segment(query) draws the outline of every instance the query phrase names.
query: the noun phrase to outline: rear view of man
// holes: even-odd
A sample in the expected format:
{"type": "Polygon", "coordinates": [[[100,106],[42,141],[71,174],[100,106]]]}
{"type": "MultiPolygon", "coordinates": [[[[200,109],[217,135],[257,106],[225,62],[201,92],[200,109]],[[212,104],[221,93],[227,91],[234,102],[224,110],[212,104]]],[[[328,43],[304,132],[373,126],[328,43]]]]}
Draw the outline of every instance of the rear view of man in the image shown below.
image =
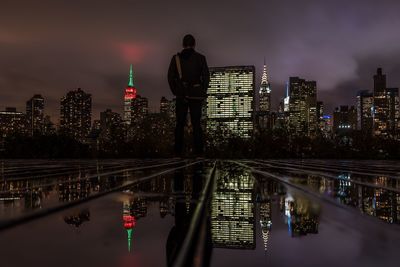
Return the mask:
{"type": "Polygon", "coordinates": [[[184,136],[184,130],[187,114],[190,110],[191,123],[193,128],[194,150],[196,156],[200,156],[204,153],[203,135],[201,126],[202,106],[206,98],[207,89],[209,84],[209,71],[205,56],[195,51],[196,40],[190,33],[183,38],[183,50],[172,57],[168,72],[168,80],[171,91],[176,97],[176,117],[175,140],[175,146],[174,148],[176,156],[182,156],[184,146],[183,142],[184,136]]]}

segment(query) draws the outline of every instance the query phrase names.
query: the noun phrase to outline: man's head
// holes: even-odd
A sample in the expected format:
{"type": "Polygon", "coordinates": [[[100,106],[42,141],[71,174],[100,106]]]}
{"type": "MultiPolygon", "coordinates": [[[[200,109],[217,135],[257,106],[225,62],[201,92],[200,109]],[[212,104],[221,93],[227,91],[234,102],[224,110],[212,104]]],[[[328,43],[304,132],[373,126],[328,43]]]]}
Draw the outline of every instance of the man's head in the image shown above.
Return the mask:
{"type": "Polygon", "coordinates": [[[196,44],[195,38],[190,34],[188,34],[184,36],[183,41],[183,48],[194,48],[196,44]]]}

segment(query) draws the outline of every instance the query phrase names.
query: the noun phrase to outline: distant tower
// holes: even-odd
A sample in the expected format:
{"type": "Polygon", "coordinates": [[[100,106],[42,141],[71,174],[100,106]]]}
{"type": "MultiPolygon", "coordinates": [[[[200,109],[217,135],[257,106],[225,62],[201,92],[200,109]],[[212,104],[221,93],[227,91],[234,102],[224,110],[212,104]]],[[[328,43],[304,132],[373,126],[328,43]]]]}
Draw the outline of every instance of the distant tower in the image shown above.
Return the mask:
{"type": "Polygon", "coordinates": [[[89,134],[91,126],[91,116],[92,100],[91,95],[86,93],[80,88],[76,90],[70,91],[61,99],[60,116],[60,130],[62,133],[74,138],[79,141],[83,141],[89,134]]]}
{"type": "Polygon", "coordinates": [[[131,124],[133,123],[137,123],[142,121],[147,117],[148,113],[148,99],[139,95],[137,95],[135,99],[132,100],[131,105],[131,121],[130,119],[131,124]]]}
{"type": "Polygon", "coordinates": [[[259,92],[259,111],[262,112],[270,112],[271,110],[271,91],[269,81],[268,82],[267,68],[264,59],[264,63],[263,70],[261,84],[259,92]]]}
{"type": "Polygon", "coordinates": [[[373,93],[367,90],[362,90],[358,92],[357,97],[357,129],[360,130],[365,133],[372,134],[373,124],[373,106],[374,100],[373,93]]]}
{"type": "Polygon", "coordinates": [[[132,63],[130,66],[129,79],[127,87],[125,88],[124,101],[124,122],[129,125],[131,124],[132,114],[132,103],[133,101],[136,97],[136,88],[134,87],[133,72],[132,63]]]}
{"type": "Polygon", "coordinates": [[[374,75],[373,107],[373,134],[377,136],[388,137],[395,137],[400,127],[399,123],[400,119],[400,109],[399,88],[386,88],[386,75],[383,74],[381,68],[378,68],[376,75],[374,75]]]}
{"type": "Polygon", "coordinates": [[[312,136],[316,133],[318,124],[317,115],[317,85],[315,81],[307,81],[298,77],[289,77],[289,126],[292,130],[292,134],[297,135],[301,135],[312,136]]]}
{"type": "Polygon", "coordinates": [[[27,115],[29,131],[30,135],[33,135],[37,133],[41,134],[43,133],[44,119],[44,100],[42,96],[38,94],[36,94],[26,102],[26,115],[27,115]]]}

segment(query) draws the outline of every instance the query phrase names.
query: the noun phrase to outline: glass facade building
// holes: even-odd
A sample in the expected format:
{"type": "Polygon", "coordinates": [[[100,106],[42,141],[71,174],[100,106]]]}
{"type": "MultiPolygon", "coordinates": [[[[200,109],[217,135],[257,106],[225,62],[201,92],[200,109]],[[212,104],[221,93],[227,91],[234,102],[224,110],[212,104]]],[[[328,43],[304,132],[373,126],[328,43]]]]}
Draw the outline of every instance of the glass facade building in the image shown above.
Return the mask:
{"type": "Polygon", "coordinates": [[[289,126],[295,135],[300,135],[315,136],[318,128],[317,107],[317,87],[315,81],[307,81],[298,77],[290,77],[289,82],[289,126]]]}
{"type": "Polygon", "coordinates": [[[366,133],[372,133],[373,119],[373,93],[372,93],[367,90],[363,90],[358,92],[357,97],[357,129],[362,131],[366,133]]]}
{"type": "Polygon", "coordinates": [[[254,114],[255,70],[255,66],[235,66],[231,67],[218,67],[210,68],[210,82],[207,95],[207,132],[212,135],[213,132],[220,131],[226,136],[238,136],[244,138],[248,138],[252,135],[254,124],[254,114]]]}
{"type": "Polygon", "coordinates": [[[398,135],[400,116],[399,112],[400,110],[399,97],[399,93],[398,88],[386,88],[386,75],[383,74],[381,68],[377,68],[377,72],[374,76],[374,80],[373,103],[374,107],[373,114],[373,134],[377,136],[388,137],[394,137],[398,135]]]}

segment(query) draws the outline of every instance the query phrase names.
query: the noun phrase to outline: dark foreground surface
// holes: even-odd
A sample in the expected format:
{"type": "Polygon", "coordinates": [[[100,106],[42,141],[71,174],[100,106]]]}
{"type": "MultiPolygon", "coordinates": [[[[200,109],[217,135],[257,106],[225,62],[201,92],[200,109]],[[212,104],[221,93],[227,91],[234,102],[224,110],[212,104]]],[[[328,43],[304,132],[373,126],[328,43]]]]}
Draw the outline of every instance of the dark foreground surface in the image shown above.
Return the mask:
{"type": "Polygon", "coordinates": [[[8,267],[19,266],[261,266],[399,266],[400,226],[400,162],[378,161],[329,161],[315,160],[221,161],[201,160],[197,161],[161,160],[56,161],[21,161],[1,161],[0,170],[0,266],[8,267]]]}

